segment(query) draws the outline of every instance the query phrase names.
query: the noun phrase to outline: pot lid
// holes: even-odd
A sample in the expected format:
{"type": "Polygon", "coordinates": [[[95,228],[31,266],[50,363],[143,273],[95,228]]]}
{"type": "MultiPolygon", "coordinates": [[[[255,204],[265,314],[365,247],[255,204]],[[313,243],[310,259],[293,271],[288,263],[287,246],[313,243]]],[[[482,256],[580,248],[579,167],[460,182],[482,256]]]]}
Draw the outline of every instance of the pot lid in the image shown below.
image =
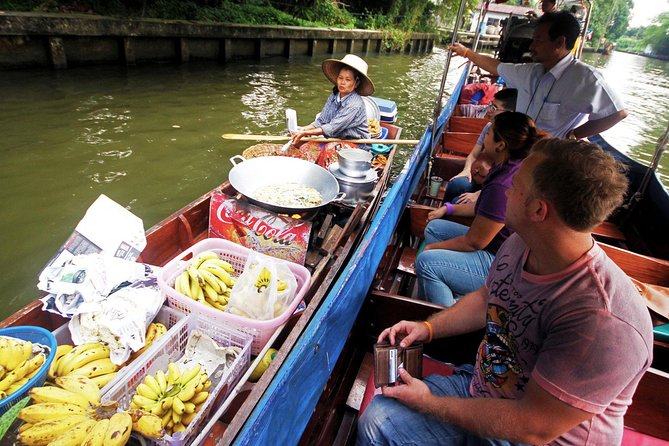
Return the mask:
{"type": "Polygon", "coordinates": [[[334,162],[328,166],[329,171],[333,174],[338,181],[350,184],[363,184],[367,183],[374,182],[379,179],[376,170],[370,168],[363,177],[351,177],[344,174],[340,171],[338,162],[334,162]]]}

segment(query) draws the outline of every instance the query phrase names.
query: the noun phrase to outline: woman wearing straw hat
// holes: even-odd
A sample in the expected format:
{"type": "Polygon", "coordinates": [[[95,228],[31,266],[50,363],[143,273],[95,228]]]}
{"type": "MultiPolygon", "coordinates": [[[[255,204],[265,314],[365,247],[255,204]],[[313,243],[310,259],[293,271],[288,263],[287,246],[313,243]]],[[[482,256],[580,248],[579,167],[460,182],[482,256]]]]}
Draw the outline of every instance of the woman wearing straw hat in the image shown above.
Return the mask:
{"type": "MultiPolygon", "coordinates": [[[[355,55],[348,54],[342,59],[328,59],[323,62],[322,67],[324,74],[334,85],[333,90],[328,98],[322,111],[312,123],[305,127],[299,127],[293,135],[292,144],[297,145],[304,136],[321,136],[345,139],[365,139],[370,138],[366,108],[362,96],[368,96],[374,93],[374,84],[367,75],[368,65],[363,59],[355,55]]],[[[306,143],[300,146],[301,151],[307,150],[306,143]]],[[[316,145],[310,141],[309,145],[316,145]]]]}

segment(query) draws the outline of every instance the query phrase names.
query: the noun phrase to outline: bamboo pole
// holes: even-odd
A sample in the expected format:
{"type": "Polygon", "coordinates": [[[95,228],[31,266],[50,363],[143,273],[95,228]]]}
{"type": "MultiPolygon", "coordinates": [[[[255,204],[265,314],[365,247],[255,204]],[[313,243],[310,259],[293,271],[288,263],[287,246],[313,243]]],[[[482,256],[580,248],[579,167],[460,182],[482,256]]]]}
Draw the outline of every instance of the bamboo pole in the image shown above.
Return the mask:
{"type": "MultiPolygon", "coordinates": [[[[300,140],[303,141],[330,142],[348,142],[358,144],[414,144],[412,145],[418,144],[419,140],[401,139],[348,139],[348,140],[336,138],[311,138],[307,137],[300,140]]],[[[269,135],[241,134],[227,133],[222,135],[223,139],[236,140],[269,141],[287,141],[291,139],[291,136],[269,135]]]]}

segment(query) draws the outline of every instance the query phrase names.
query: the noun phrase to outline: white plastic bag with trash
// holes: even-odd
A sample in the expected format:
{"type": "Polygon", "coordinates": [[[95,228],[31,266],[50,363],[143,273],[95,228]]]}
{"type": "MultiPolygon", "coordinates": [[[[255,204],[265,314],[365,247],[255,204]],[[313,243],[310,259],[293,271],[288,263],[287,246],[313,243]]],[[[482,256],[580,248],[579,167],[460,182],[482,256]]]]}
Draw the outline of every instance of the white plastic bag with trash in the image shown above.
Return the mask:
{"type": "Polygon", "coordinates": [[[234,287],[232,288],[227,311],[250,319],[261,320],[267,320],[276,318],[285,312],[295,297],[297,288],[297,281],[285,262],[275,260],[267,256],[251,253],[246,262],[243,272],[236,280],[234,287]]]}

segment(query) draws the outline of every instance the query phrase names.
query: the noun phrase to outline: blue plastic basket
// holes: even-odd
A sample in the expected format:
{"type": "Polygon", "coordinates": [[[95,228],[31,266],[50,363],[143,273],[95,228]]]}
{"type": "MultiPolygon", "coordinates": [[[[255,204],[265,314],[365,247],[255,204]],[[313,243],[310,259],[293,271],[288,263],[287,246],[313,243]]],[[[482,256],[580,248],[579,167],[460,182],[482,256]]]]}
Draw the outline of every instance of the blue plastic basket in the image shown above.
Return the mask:
{"type": "Polygon", "coordinates": [[[56,354],[57,344],[55,337],[51,332],[40,327],[32,326],[18,326],[2,329],[0,329],[0,336],[12,337],[46,346],[49,350],[48,354],[39,372],[34,376],[25,384],[15,392],[4,399],[0,400],[0,415],[4,414],[7,410],[26,396],[32,387],[43,385],[46,380],[48,370],[56,354]]]}

